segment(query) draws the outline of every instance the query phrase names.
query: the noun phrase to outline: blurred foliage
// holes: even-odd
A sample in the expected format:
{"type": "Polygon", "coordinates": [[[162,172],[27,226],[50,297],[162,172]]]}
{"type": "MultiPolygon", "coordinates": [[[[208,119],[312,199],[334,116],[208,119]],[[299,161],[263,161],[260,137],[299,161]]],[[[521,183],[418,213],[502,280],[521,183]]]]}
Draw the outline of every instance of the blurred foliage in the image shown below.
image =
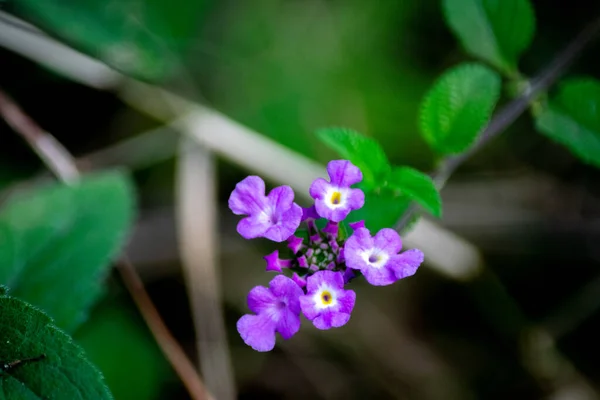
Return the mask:
{"type": "Polygon", "coordinates": [[[555,141],[564,145],[584,161],[600,168],[600,81],[590,78],[573,78],[563,82],[558,89],[558,93],[551,99],[549,105],[537,116],[536,126],[539,131],[555,141]]]}
{"type": "Polygon", "coordinates": [[[89,358],[102,372],[110,389],[117,400],[147,400],[158,399],[162,392],[163,387],[174,379],[173,372],[144,323],[131,308],[130,304],[116,298],[101,303],[93,312],[90,319],[78,329],[73,338],[84,348],[89,358]]]}
{"type": "Polygon", "coordinates": [[[180,68],[179,60],[193,39],[202,15],[211,0],[172,0],[167,2],[159,0],[118,0],[114,1],[94,0],[47,0],[43,1],[29,0],[12,0],[7,3],[13,12],[81,50],[123,72],[143,79],[156,80],[163,79],[180,68]]]}
{"type": "Polygon", "coordinates": [[[38,309],[20,300],[2,293],[0,297],[0,335],[2,343],[0,347],[0,359],[4,367],[0,367],[0,398],[8,400],[32,400],[53,399],[58,400],[113,399],[101,374],[85,357],[81,348],[65,333],[52,324],[52,320],[38,309]]]}
{"type": "Polygon", "coordinates": [[[517,66],[519,57],[531,44],[535,29],[535,16],[531,3],[527,0],[443,0],[443,6],[447,22],[470,55],[484,59],[506,74],[513,76],[518,74],[517,66]]]}
{"type": "Polygon", "coordinates": [[[133,199],[132,188],[125,175],[115,172],[86,176],[75,185],[53,184],[16,194],[0,211],[0,282],[10,288],[12,294],[37,306],[50,314],[61,328],[72,331],[87,318],[88,312],[103,291],[101,278],[106,275],[113,257],[119,252],[133,219],[133,199]]]}

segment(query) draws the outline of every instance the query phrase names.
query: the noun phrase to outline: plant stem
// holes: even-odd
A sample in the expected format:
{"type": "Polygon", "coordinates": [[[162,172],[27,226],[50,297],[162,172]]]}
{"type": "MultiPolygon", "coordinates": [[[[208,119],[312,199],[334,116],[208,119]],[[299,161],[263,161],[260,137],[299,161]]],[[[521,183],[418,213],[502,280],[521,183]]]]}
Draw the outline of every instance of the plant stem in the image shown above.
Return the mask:
{"type": "MultiPolygon", "coordinates": [[[[161,349],[186,387],[191,397],[195,400],[211,400],[212,396],[207,392],[203,383],[194,366],[168,329],[145,289],[142,281],[134,267],[124,255],[117,264],[117,268],[125,285],[161,349]]],[[[0,88],[0,114],[13,129],[17,133],[21,135],[47,166],[60,180],[68,184],[76,180],[80,174],[73,156],[51,135],[43,130],[0,88]]]]}
{"type": "MultiPolygon", "coordinates": [[[[442,161],[437,169],[433,172],[432,176],[438,190],[442,188],[453,172],[464,162],[507,128],[528,108],[532,100],[552,86],[565,72],[570,65],[578,58],[586,46],[595,39],[600,32],[600,17],[588,25],[560,52],[550,64],[531,80],[528,89],[519,97],[513,100],[499,111],[492,119],[479,136],[477,140],[471,148],[465,152],[455,156],[448,157],[442,161]]],[[[394,229],[399,232],[405,227],[418,208],[413,204],[395,224],[394,229]]]]}

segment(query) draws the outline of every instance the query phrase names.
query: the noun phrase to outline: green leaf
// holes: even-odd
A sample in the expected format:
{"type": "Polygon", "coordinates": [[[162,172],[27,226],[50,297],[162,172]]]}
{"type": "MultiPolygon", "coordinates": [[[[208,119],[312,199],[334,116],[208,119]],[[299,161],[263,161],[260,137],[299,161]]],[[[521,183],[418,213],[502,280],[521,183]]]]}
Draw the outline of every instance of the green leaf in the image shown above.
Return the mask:
{"type": "Polygon", "coordinates": [[[389,187],[398,191],[417,203],[430,213],[439,218],[441,217],[442,207],[440,195],[433,181],[429,176],[424,174],[419,171],[409,167],[394,167],[390,175],[388,183],[389,187]]]}
{"type": "Polygon", "coordinates": [[[482,58],[509,75],[516,75],[518,58],[531,43],[535,29],[535,15],[529,0],[444,0],[443,5],[445,15],[447,22],[457,36],[468,53],[474,56],[482,58]]]}
{"type": "Polygon", "coordinates": [[[107,0],[88,0],[84,1],[72,0],[9,0],[12,9],[21,17],[46,30],[77,48],[121,71],[148,80],[159,80],[178,68],[199,24],[203,9],[210,1],[206,0],[189,1],[185,0],[161,0],[139,1],[107,0]]]}
{"type": "Polygon", "coordinates": [[[347,222],[354,222],[364,220],[369,230],[373,233],[379,231],[380,229],[393,227],[397,221],[401,218],[402,214],[408,210],[411,203],[411,199],[405,195],[393,193],[391,190],[384,189],[376,191],[365,191],[365,205],[359,210],[352,211],[346,219],[347,222]]]}
{"type": "Polygon", "coordinates": [[[420,128],[425,139],[436,151],[442,154],[450,154],[464,152],[473,142],[489,120],[500,95],[501,81],[499,75],[490,69],[480,64],[463,64],[449,70],[441,76],[424,98],[420,111],[420,128]]]}
{"type": "Polygon", "coordinates": [[[101,284],[111,261],[120,249],[132,220],[133,209],[131,185],[123,174],[112,172],[84,177],[79,183],[72,186],[56,184],[37,189],[11,199],[0,212],[0,227],[4,227],[10,246],[0,246],[0,277],[4,278],[0,283],[9,286],[12,294],[27,301],[49,313],[61,328],[71,331],[86,319],[88,310],[98,298],[102,290],[101,284]]]}
{"type": "Polygon", "coordinates": [[[365,189],[369,190],[380,185],[383,177],[389,173],[390,169],[390,165],[385,153],[381,147],[376,141],[350,129],[342,128],[328,128],[317,131],[317,136],[327,145],[334,150],[339,153],[341,157],[350,161],[362,170],[363,176],[363,184],[365,189]]]}
{"type": "Polygon", "coordinates": [[[72,341],[70,337],[54,325],[48,316],[34,307],[18,299],[2,295],[0,299],[0,358],[1,364],[16,363],[14,366],[0,370],[0,399],[5,400],[44,399],[63,400],[113,399],[100,372],[86,359],[82,349],[72,341]]]}
{"type": "Polygon", "coordinates": [[[76,341],[84,348],[89,358],[103,373],[108,386],[116,398],[120,400],[150,400],[160,398],[162,388],[173,379],[174,375],[152,336],[143,321],[129,303],[124,301],[103,301],[100,306],[95,308],[89,320],[78,329],[74,336],[76,341]]]}
{"type": "Polygon", "coordinates": [[[565,146],[586,163],[600,167],[600,81],[590,78],[578,78],[568,80],[561,84],[557,95],[552,98],[548,106],[536,119],[536,129],[551,139],[565,146]]]}

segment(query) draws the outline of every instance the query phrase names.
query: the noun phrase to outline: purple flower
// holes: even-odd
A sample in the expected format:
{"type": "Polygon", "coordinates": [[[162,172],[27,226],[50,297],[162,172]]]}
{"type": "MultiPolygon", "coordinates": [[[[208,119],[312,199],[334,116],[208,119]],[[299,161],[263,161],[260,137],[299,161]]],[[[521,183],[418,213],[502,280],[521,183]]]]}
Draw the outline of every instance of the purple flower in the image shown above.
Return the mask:
{"type": "Polygon", "coordinates": [[[315,273],[307,278],[307,294],[300,297],[300,303],[302,311],[306,318],[312,321],[315,326],[319,329],[329,329],[333,327],[340,327],[347,323],[355,303],[356,293],[351,290],[343,290],[344,280],[342,272],[324,271],[320,271],[315,273]]]}
{"type": "Polygon", "coordinates": [[[261,286],[254,287],[248,295],[247,302],[251,311],[258,315],[247,314],[238,320],[237,329],[245,343],[255,350],[263,352],[272,350],[275,345],[275,333],[279,332],[284,339],[290,339],[300,328],[300,307],[299,298],[303,293],[302,289],[291,279],[282,275],[278,275],[270,281],[269,288],[261,286]]]}
{"type": "Polygon", "coordinates": [[[382,229],[372,238],[367,228],[358,228],[346,242],[344,249],[344,254],[347,267],[361,271],[370,284],[380,286],[388,285],[398,280],[414,274],[419,266],[423,262],[424,256],[420,250],[414,249],[398,254],[402,247],[402,241],[397,232],[392,229],[386,228],[382,229]]]}
{"type": "Polygon", "coordinates": [[[344,160],[336,160],[328,162],[327,169],[331,183],[322,178],[316,179],[312,184],[309,191],[311,196],[315,199],[315,207],[317,212],[320,217],[329,219],[334,222],[340,222],[353,210],[361,208],[364,204],[365,199],[364,194],[361,189],[352,189],[350,186],[359,182],[362,180],[362,174],[359,168],[353,165],[350,161],[344,160]]]}
{"type": "Polygon", "coordinates": [[[237,184],[229,199],[229,208],[237,215],[249,215],[238,223],[237,230],[242,237],[249,239],[264,237],[276,242],[282,242],[291,236],[299,226],[302,215],[302,208],[293,202],[294,194],[290,186],[280,186],[273,189],[265,197],[265,183],[259,176],[249,176],[237,184]]]}

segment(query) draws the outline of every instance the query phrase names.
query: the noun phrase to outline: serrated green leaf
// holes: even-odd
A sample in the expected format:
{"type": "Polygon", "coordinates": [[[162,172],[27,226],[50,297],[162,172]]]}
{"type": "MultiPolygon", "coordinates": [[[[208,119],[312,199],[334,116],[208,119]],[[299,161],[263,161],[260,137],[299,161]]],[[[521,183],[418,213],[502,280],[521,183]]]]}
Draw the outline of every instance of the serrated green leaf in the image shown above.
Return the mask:
{"type": "Polygon", "coordinates": [[[191,2],[186,0],[152,1],[94,0],[79,1],[74,0],[9,0],[11,7],[18,15],[98,59],[117,69],[140,78],[150,80],[160,80],[179,67],[180,60],[188,46],[200,21],[201,12],[209,0],[200,0],[191,2]]]}
{"type": "Polygon", "coordinates": [[[84,177],[79,183],[71,186],[56,184],[37,189],[11,199],[0,212],[0,226],[5,227],[10,239],[11,246],[0,247],[0,260],[13,262],[0,265],[0,275],[4,280],[0,282],[10,287],[12,294],[37,306],[50,314],[61,328],[72,332],[86,318],[89,307],[97,300],[102,290],[102,278],[107,273],[110,262],[120,249],[132,221],[133,207],[132,188],[127,178],[121,173],[112,172],[84,177]]]}
{"type": "Polygon", "coordinates": [[[327,128],[317,131],[318,138],[331,148],[340,154],[341,157],[350,161],[355,165],[360,168],[363,174],[363,184],[365,189],[369,190],[380,185],[382,177],[389,173],[390,165],[386,155],[380,145],[376,141],[350,129],[342,128],[327,128]]]}
{"type": "Polygon", "coordinates": [[[388,184],[391,189],[397,190],[402,194],[414,201],[436,217],[441,218],[442,206],[440,195],[433,181],[428,175],[424,174],[419,171],[409,167],[394,167],[389,177],[388,184]]]}
{"type": "Polygon", "coordinates": [[[518,58],[531,43],[535,29],[535,15],[529,0],[444,0],[443,7],[447,22],[458,37],[466,51],[472,55],[484,59],[505,73],[513,75],[517,72],[517,66],[518,58]]]}
{"type": "Polygon", "coordinates": [[[420,111],[420,128],[425,139],[436,151],[442,154],[450,154],[464,152],[473,142],[489,120],[500,95],[501,80],[498,74],[490,69],[480,64],[463,64],[449,70],[441,76],[424,98],[420,111]]]}
{"type": "Polygon", "coordinates": [[[548,106],[536,119],[536,129],[556,142],[563,144],[581,159],[587,163],[600,167],[600,81],[589,78],[579,78],[566,81],[560,85],[558,94],[552,98],[548,106]]]}
{"type": "Polygon", "coordinates": [[[100,372],[86,359],[82,349],[66,334],[55,326],[47,315],[34,307],[18,299],[2,295],[0,299],[0,360],[3,365],[16,362],[15,366],[0,370],[0,400],[40,400],[44,399],[63,400],[99,400],[112,398],[100,372]],[[33,359],[30,361],[17,362],[25,359],[33,359]]]}

